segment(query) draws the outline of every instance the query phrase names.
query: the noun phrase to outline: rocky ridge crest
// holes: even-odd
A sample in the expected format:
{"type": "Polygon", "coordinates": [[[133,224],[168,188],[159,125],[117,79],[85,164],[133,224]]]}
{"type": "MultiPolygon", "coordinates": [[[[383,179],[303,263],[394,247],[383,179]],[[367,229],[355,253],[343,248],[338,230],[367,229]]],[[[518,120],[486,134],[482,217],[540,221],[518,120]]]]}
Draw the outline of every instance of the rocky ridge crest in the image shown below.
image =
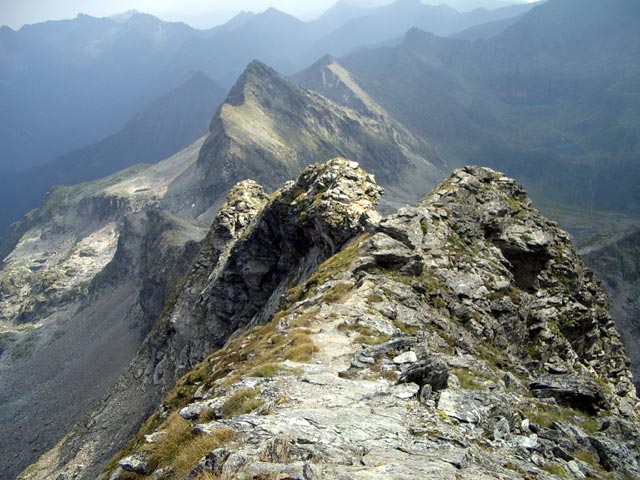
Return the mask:
{"type": "Polygon", "coordinates": [[[324,260],[339,250],[346,242],[364,231],[367,225],[377,217],[375,208],[383,189],[354,162],[338,158],[325,164],[307,167],[297,180],[289,182],[269,198],[254,181],[243,181],[231,190],[203,244],[202,250],[184,281],[167,300],[165,310],[134,361],[105,399],[84,418],[65,439],[20,478],[49,478],[58,474],[69,474],[82,464],[81,478],[95,478],[97,468],[129,438],[180,376],[192,369],[210,352],[223,346],[230,336],[255,324],[263,324],[279,309],[282,296],[290,286],[306,280],[324,260]]]}
{"type": "MultiPolygon", "coordinates": [[[[492,170],[469,166],[454,173],[414,207],[409,207],[340,238],[350,241],[315,269],[290,269],[290,280],[271,290],[279,296],[278,307],[250,317],[268,322],[234,338],[181,379],[156,413],[109,466],[105,478],[210,478],[394,478],[637,478],[639,469],[638,404],[622,343],[608,313],[606,295],[578,257],[567,234],[535,211],[520,184],[492,170]],[[169,453],[166,446],[177,442],[180,448],[169,453]]],[[[237,247],[259,239],[251,234],[269,224],[271,233],[286,228],[268,220],[279,204],[273,198],[237,247]]],[[[291,184],[275,196],[295,211],[300,193],[291,184]]],[[[245,285],[254,284],[256,271],[264,282],[264,273],[254,268],[243,271],[245,285]]],[[[309,211],[315,204],[303,198],[299,212],[309,211]]],[[[217,276],[219,288],[234,277],[217,276]]],[[[206,297],[216,304],[215,288],[206,297]]],[[[233,251],[226,263],[232,265],[233,251]]]]}

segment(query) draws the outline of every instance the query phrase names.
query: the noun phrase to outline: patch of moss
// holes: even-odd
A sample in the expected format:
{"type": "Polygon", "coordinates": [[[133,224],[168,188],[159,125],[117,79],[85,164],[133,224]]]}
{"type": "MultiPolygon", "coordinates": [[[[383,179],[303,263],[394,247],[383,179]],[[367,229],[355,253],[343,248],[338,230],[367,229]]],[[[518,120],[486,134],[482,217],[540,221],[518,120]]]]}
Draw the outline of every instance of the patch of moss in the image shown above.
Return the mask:
{"type": "Polygon", "coordinates": [[[337,326],[337,331],[353,333],[357,334],[353,340],[353,343],[369,345],[375,345],[384,343],[390,340],[390,336],[374,330],[367,326],[357,323],[350,323],[344,322],[337,326]]]}
{"type": "Polygon", "coordinates": [[[400,330],[401,332],[409,335],[413,335],[419,331],[420,327],[416,326],[408,325],[398,319],[397,319],[393,321],[394,326],[400,330]]]}
{"type": "Polygon", "coordinates": [[[296,362],[307,362],[311,360],[314,353],[318,352],[318,348],[317,348],[308,334],[303,332],[298,332],[290,336],[288,343],[288,347],[284,353],[284,359],[296,362]]]}
{"type": "Polygon", "coordinates": [[[455,374],[459,381],[460,387],[464,389],[475,390],[486,390],[486,386],[484,385],[483,380],[488,380],[488,375],[482,372],[476,370],[460,368],[451,369],[453,374],[455,374]]]}
{"type": "Polygon", "coordinates": [[[327,293],[323,296],[323,300],[328,303],[343,303],[346,299],[353,288],[354,284],[351,282],[344,283],[340,283],[336,285],[327,293]]]}
{"type": "Polygon", "coordinates": [[[601,425],[600,421],[595,417],[588,414],[572,408],[549,404],[545,403],[535,402],[522,407],[523,414],[533,422],[548,428],[552,428],[554,422],[567,422],[577,425],[591,433],[595,433],[600,429],[601,425]]]}
{"type": "Polygon", "coordinates": [[[249,372],[248,376],[252,377],[267,378],[271,378],[276,376],[287,368],[279,364],[275,363],[270,363],[265,365],[258,367],[253,370],[249,372]]]}
{"type": "Polygon", "coordinates": [[[338,274],[347,271],[350,267],[352,263],[360,254],[361,244],[371,235],[365,234],[350,242],[340,251],[328,259],[319,266],[317,270],[309,279],[306,284],[307,290],[324,284],[338,274]]]}
{"type": "Polygon", "coordinates": [[[567,478],[567,471],[563,466],[556,462],[552,462],[544,465],[542,469],[551,474],[558,476],[562,478],[567,478]]]}
{"type": "Polygon", "coordinates": [[[511,470],[518,473],[523,476],[527,474],[526,470],[520,466],[514,464],[510,462],[506,462],[508,463],[503,464],[503,467],[509,470],[511,470]]]}
{"type": "Polygon", "coordinates": [[[189,473],[197,464],[201,458],[214,449],[220,447],[236,438],[235,432],[229,428],[222,428],[207,434],[197,434],[192,430],[191,423],[174,414],[167,419],[163,426],[165,433],[156,443],[143,445],[142,449],[149,457],[149,465],[152,470],[162,467],[171,467],[174,478],[180,478],[189,473]]]}

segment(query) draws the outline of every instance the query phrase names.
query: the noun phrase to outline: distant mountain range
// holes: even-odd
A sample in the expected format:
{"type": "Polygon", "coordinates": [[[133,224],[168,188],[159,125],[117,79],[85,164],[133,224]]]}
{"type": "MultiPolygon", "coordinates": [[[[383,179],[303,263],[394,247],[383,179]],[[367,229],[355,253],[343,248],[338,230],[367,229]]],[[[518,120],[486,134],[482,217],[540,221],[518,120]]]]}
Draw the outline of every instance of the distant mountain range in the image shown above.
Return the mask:
{"type": "Polygon", "coordinates": [[[0,173],[25,170],[34,165],[44,163],[78,148],[97,142],[118,131],[130,117],[177,84],[190,72],[201,71],[226,88],[230,87],[251,60],[260,59],[287,75],[306,67],[326,53],[338,55],[368,44],[382,42],[404,34],[409,27],[416,26],[442,34],[454,33],[479,24],[515,15],[528,7],[511,7],[490,12],[483,10],[462,14],[448,8],[425,6],[414,0],[399,0],[391,5],[374,8],[363,8],[339,4],[315,21],[306,23],[272,8],[260,14],[243,12],[226,24],[206,31],[196,30],[185,24],[164,22],[152,16],[135,12],[111,18],[95,18],[80,14],[76,19],[25,26],[16,32],[6,26],[0,29],[0,145],[0,173]],[[437,26],[446,16],[446,27],[437,26]],[[352,27],[344,26],[355,21],[352,27]]]}
{"type": "MultiPolygon", "coordinates": [[[[521,179],[536,198],[559,201],[589,208],[630,211],[640,211],[640,191],[637,187],[640,175],[640,31],[636,28],[640,17],[640,4],[630,0],[599,1],[558,0],[537,6],[501,33],[489,39],[472,42],[438,37],[417,29],[410,30],[400,45],[367,50],[338,60],[365,91],[395,117],[424,139],[437,146],[443,158],[451,164],[474,163],[493,166],[521,179]]],[[[337,101],[343,100],[340,94],[333,91],[333,84],[319,81],[326,73],[326,65],[318,64],[297,77],[302,83],[337,101]]]]}

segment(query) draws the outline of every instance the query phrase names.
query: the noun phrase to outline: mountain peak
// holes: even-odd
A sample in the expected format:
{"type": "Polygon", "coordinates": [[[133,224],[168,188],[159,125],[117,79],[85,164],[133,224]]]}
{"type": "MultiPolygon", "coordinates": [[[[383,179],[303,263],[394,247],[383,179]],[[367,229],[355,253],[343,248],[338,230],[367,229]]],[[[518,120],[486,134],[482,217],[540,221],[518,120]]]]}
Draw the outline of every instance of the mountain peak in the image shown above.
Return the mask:
{"type": "Polygon", "coordinates": [[[196,70],[189,73],[186,77],[185,83],[215,83],[210,77],[200,70],[196,70]]]}
{"type": "Polygon", "coordinates": [[[141,14],[141,12],[135,9],[131,9],[124,12],[120,13],[109,16],[108,18],[112,20],[117,23],[125,23],[135,16],[141,14]]]}
{"type": "Polygon", "coordinates": [[[316,61],[310,68],[310,70],[326,67],[332,64],[337,63],[337,59],[330,54],[326,54],[316,61]]]}
{"type": "Polygon", "coordinates": [[[268,19],[279,19],[294,20],[298,22],[302,22],[298,18],[292,15],[282,11],[274,7],[271,7],[263,12],[257,15],[257,17],[268,19]]]}
{"type": "Polygon", "coordinates": [[[263,62],[257,59],[253,59],[247,66],[244,73],[259,74],[267,74],[272,75],[274,74],[279,75],[277,72],[263,62]]]}
{"type": "Polygon", "coordinates": [[[277,72],[260,60],[254,59],[247,66],[229,93],[226,103],[236,106],[244,103],[247,91],[252,89],[257,88],[266,83],[277,84],[288,84],[288,82],[277,72]]]}

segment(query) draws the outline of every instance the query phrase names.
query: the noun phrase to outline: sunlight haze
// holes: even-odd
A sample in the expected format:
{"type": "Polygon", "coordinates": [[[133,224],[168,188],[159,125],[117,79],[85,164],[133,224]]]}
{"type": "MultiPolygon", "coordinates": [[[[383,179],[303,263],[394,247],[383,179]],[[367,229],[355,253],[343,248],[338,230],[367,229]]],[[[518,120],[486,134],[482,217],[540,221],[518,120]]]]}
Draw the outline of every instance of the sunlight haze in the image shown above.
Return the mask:
{"type": "MultiPolygon", "coordinates": [[[[241,11],[246,10],[258,13],[272,7],[291,14],[303,20],[309,20],[317,17],[338,1],[336,0],[315,0],[302,2],[297,0],[175,0],[0,0],[0,25],[7,25],[16,30],[25,24],[31,24],[51,20],[70,19],[81,13],[99,17],[104,17],[134,9],[157,16],[168,21],[182,21],[196,28],[210,28],[225,22],[241,11]]],[[[391,2],[391,0],[347,0],[348,3],[366,6],[376,6],[391,2]]],[[[431,0],[422,2],[428,4],[449,3],[445,0],[439,1],[431,0]]],[[[531,3],[532,0],[515,0],[507,3],[531,3]]],[[[483,4],[483,0],[477,0],[477,4],[483,4]]]]}

